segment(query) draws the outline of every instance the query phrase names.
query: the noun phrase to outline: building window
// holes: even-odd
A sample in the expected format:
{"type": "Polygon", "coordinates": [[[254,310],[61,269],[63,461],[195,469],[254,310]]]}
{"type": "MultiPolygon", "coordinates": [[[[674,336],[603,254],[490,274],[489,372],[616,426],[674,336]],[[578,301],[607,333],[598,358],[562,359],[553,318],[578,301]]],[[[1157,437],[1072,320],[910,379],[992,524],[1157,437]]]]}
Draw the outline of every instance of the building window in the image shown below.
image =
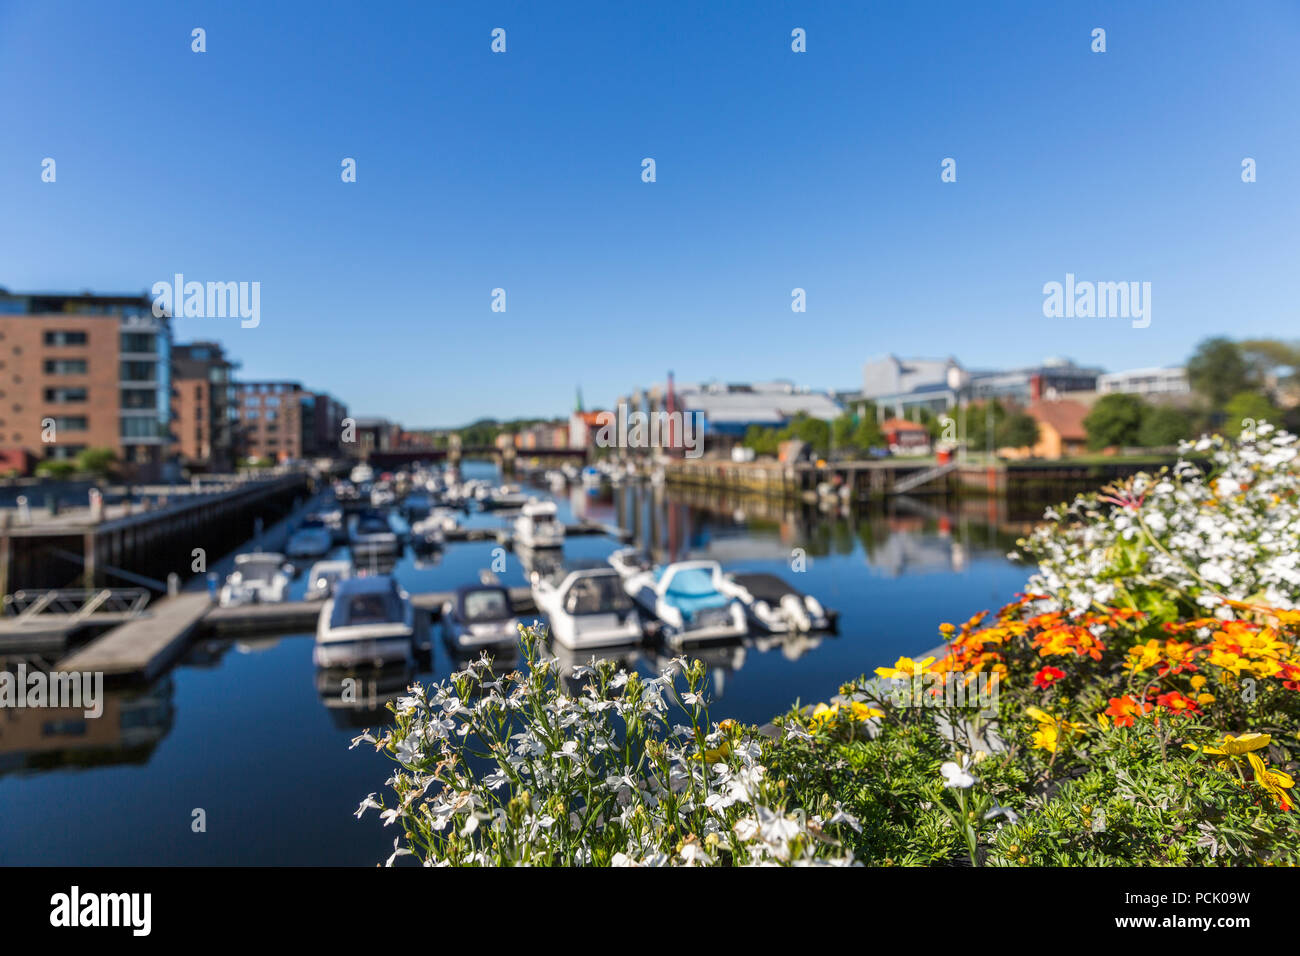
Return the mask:
{"type": "Polygon", "coordinates": [[[157,367],[155,362],[133,361],[123,361],[121,365],[121,377],[122,381],[141,382],[153,381],[156,377],[157,367]]]}
{"type": "Polygon", "coordinates": [[[121,333],[121,351],[125,353],[152,353],[156,351],[155,345],[156,335],[149,333],[121,333]]]}
{"type": "Polygon", "coordinates": [[[83,416],[60,416],[53,419],[56,431],[83,431],[87,430],[87,418],[83,416]]]}
{"type": "Polygon", "coordinates": [[[55,404],[62,403],[85,402],[88,398],[87,389],[82,387],[56,387],[44,389],[44,402],[55,404]]]}
{"type": "Polygon", "coordinates": [[[121,429],[120,433],[122,438],[159,438],[160,426],[157,420],[145,417],[129,417],[121,419],[121,429]]]}
{"type": "Polygon", "coordinates": [[[44,363],[44,372],[48,375],[82,375],[87,374],[87,361],[83,359],[47,359],[44,363]]]}
{"type": "Polygon", "coordinates": [[[87,344],[87,333],[83,331],[45,331],[43,337],[45,346],[83,346],[87,344]]]}

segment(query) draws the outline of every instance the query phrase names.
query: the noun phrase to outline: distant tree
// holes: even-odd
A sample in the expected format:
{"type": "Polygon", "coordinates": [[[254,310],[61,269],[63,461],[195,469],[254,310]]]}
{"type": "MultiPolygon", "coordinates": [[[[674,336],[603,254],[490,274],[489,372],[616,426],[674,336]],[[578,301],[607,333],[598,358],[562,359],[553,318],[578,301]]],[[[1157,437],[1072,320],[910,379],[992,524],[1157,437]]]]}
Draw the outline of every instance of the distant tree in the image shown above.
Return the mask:
{"type": "Polygon", "coordinates": [[[1282,413],[1268,399],[1263,393],[1256,391],[1244,391],[1235,395],[1227,402],[1224,410],[1225,418],[1223,429],[1229,436],[1238,437],[1249,427],[1249,423],[1257,424],[1263,421],[1277,424],[1281,421],[1282,413]]]}
{"type": "Polygon", "coordinates": [[[966,410],[966,446],[973,451],[980,452],[998,447],[999,436],[998,430],[1008,413],[999,401],[971,403],[966,410]],[[991,442],[988,426],[991,416],[993,429],[991,442]]]}
{"type": "Polygon", "coordinates": [[[116,456],[113,449],[105,447],[94,447],[81,450],[76,459],[76,467],[79,472],[92,475],[98,478],[107,478],[112,474],[116,463],[116,456]]]}
{"type": "Polygon", "coordinates": [[[1039,422],[1027,413],[1015,413],[1007,416],[998,426],[995,437],[998,447],[1021,448],[1031,448],[1039,442],[1039,422]]]}
{"type": "Polygon", "coordinates": [[[1187,376],[1192,388],[1207,399],[1213,411],[1221,412],[1232,397],[1257,385],[1255,371],[1238,345],[1225,337],[1214,337],[1201,341],[1187,363],[1187,376]]]}
{"type": "Polygon", "coordinates": [[[65,459],[45,459],[37,463],[34,470],[37,476],[55,478],[68,478],[77,471],[77,466],[73,461],[65,459]]]}
{"type": "Polygon", "coordinates": [[[1117,393],[1105,395],[1097,401],[1084,420],[1088,447],[1095,450],[1111,446],[1134,446],[1139,444],[1139,434],[1144,414],[1147,408],[1146,404],[1140,397],[1130,394],[1117,393]]]}
{"type": "Polygon", "coordinates": [[[853,438],[853,445],[864,453],[873,448],[883,448],[886,444],[885,436],[878,423],[873,405],[860,419],[854,431],[853,438]]]}
{"type": "MultiPolygon", "coordinates": [[[[1300,379],[1300,343],[1288,342],[1272,339],[1242,340],[1240,347],[1246,361],[1254,370],[1256,380],[1261,385],[1278,390],[1290,388],[1300,379]]],[[[1276,401],[1279,395],[1273,394],[1271,398],[1276,401]]]]}
{"type": "Polygon", "coordinates": [[[793,418],[787,428],[781,431],[785,438],[797,438],[803,441],[811,448],[821,454],[828,453],[830,444],[830,425],[827,421],[800,413],[793,418]]]}
{"type": "Polygon", "coordinates": [[[1168,405],[1160,405],[1148,408],[1144,412],[1138,432],[1138,444],[1144,447],[1161,447],[1176,446],[1180,440],[1193,438],[1194,429],[1191,417],[1184,411],[1168,405]]]}
{"type": "Polygon", "coordinates": [[[742,443],[747,447],[753,449],[756,455],[776,456],[779,450],[780,439],[777,430],[757,425],[751,425],[746,432],[742,443]]]}

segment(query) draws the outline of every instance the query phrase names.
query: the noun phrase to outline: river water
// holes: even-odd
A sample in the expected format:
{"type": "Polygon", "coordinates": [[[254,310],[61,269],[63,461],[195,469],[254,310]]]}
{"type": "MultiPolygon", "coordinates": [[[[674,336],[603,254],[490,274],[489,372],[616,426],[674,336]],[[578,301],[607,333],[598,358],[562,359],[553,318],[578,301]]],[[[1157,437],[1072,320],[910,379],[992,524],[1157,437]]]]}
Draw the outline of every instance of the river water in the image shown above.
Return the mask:
{"type": "MultiPolygon", "coordinates": [[[[172,671],[147,690],[110,691],[103,718],[86,721],[76,712],[0,710],[0,864],[99,865],[195,864],[372,865],[391,853],[393,836],[372,813],[360,822],[351,816],[366,793],[383,791],[392,763],[369,748],[347,749],[353,735],[384,722],[383,703],[412,679],[439,681],[456,668],[436,630],[431,670],[379,674],[363,683],[369,696],[360,710],[337,707],[337,688],[319,680],[312,663],[312,634],[198,642],[172,671]],[[206,828],[195,832],[199,810],[206,828]]],[[[698,654],[711,666],[712,716],[761,723],[798,702],[825,701],[846,680],[940,644],[937,625],[1005,604],[1025,585],[1026,568],[1006,557],[1025,525],[1007,523],[1002,502],[901,500],[881,510],[853,515],[632,484],[591,494],[576,486],[557,496],[563,520],[588,519],[636,530],[636,543],[659,559],[717,558],[726,570],[774,572],[840,613],[838,634],[785,640],[756,637],[698,654]]],[[[409,592],[442,591],[475,581],[479,570],[493,564],[495,541],[450,543],[436,560],[403,555],[393,571],[409,592]]],[[[609,536],[570,536],[563,559],[603,558],[621,544],[609,536]]],[[[651,647],[613,655],[650,674],[669,656],[651,647]]],[[[516,555],[507,553],[501,579],[508,586],[525,586],[527,569],[516,555]]],[[[506,518],[488,513],[470,515],[465,524],[497,528],[506,518]]],[[[495,475],[488,463],[467,463],[466,477],[495,475]]],[[[289,595],[297,598],[306,584],[299,575],[289,595]]]]}

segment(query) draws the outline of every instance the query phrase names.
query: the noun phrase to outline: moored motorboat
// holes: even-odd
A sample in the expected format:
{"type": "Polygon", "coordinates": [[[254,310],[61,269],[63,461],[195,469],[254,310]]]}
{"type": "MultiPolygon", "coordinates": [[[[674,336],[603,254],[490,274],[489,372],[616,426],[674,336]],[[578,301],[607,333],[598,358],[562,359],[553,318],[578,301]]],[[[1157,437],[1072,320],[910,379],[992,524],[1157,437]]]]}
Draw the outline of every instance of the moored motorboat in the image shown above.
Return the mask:
{"type": "Polygon", "coordinates": [[[303,598],[308,601],[324,600],[332,596],[339,581],[352,577],[353,565],[349,560],[328,560],[315,562],[307,575],[307,585],[303,598]]]}
{"type": "Polygon", "coordinates": [[[314,661],[317,667],[353,666],[410,660],[413,656],[414,609],[409,597],[391,576],[385,574],[344,579],[339,582],[332,597],[326,601],[318,617],[314,661]]]}
{"type": "Polygon", "coordinates": [[[722,592],[739,600],[744,606],[748,617],[763,629],[773,633],[818,631],[829,629],[833,623],[833,616],[813,597],[797,590],[776,575],[761,573],[740,573],[722,576],[720,583],[722,592]]]}
{"type": "Polygon", "coordinates": [[[278,603],[284,600],[292,569],[286,563],[284,555],[273,552],[255,552],[237,555],[234,560],[236,568],[227,578],[220,592],[219,602],[222,607],[229,607],[252,603],[278,603]]]}
{"type": "Polygon", "coordinates": [[[616,571],[610,567],[602,565],[557,573],[553,579],[534,572],[531,583],[533,596],[538,609],[546,616],[552,638],[565,647],[577,649],[639,642],[644,636],[644,626],[636,608],[626,592],[616,571]]]}
{"type": "Polygon", "coordinates": [[[524,504],[520,515],[515,519],[514,528],[515,540],[522,546],[533,549],[562,547],[564,541],[565,531],[564,525],[558,520],[556,503],[550,501],[533,499],[524,504]]]}
{"type": "Polygon", "coordinates": [[[723,574],[717,562],[710,560],[691,560],[670,564],[658,569],[637,574],[624,583],[626,588],[640,606],[660,620],[664,636],[673,640],[694,641],[743,637],[748,631],[745,608],[740,601],[723,590],[723,574]]]}
{"type": "Polygon", "coordinates": [[[480,584],[458,588],[454,596],[442,606],[442,624],[445,641],[462,650],[485,646],[497,646],[518,640],[519,619],[515,614],[508,590],[499,584],[480,584]]]}

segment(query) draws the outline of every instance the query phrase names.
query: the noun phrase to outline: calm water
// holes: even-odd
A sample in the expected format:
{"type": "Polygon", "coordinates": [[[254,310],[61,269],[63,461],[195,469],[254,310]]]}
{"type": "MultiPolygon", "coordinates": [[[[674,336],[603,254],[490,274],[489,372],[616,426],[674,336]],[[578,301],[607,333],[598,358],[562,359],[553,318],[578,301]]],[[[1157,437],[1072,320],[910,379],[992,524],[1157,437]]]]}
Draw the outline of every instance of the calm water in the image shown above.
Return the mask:
{"type": "MultiPolygon", "coordinates": [[[[393,764],[370,749],[347,750],[351,737],[388,716],[382,705],[410,679],[439,680],[456,667],[435,631],[432,671],[375,674],[368,682],[370,709],[355,711],[332,706],[338,689],[319,682],[311,661],[312,635],[200,642],[170,674],[145,691],[111,693],[103,719],[84,722],[60,711],[0,711],[0,864],[375,864],[391,853],[392,837],[371,813],[360,823],[351,816],[366,793],[381,790],[393,764]],[[206,833],[191,832],[195,807],[206,811],[206,833]]],[[[729,570],[769,571],[784,577],[841,614],[838,635],[785,639],[762,637],[697,653],[712,665],[713,715],[762,723],[794,702],[825,700],[846,679],[938,645],[937,626],[1004,603],[1025,584],[1025,569],[1005,557],[1020,530],[1000,522],[997,503],[966,503],[958,514],[926,502],[900,502],[887,511],[852,518],[805,509],[790,513],[772,502],[678,495],[644,485],[589,495],[578,487],[558,498],[564,520],[583,517],[636,530],[638,544],[659,559],[715,557],[729,570]],[[804,573],[790,572],[795,548],[808,555],[804,573]]],[[[490,542],[452,543],[436,561],[401,558],[394,571],[410,592],[443,590],[474,581],[499,546],[490,542]]],[[[571,537],[564,546],[564,559],[602,558],[620,545],[609,537],[571,537]]],[[[648,672],[666,658],[653,648],[610,654],[648,672]]],[[[526,568],[510,553],[501,580],[509,586],[526,585],[526,568]]],[[[489,513],[469,516],[468,524],[496,527],[507,519],[489,513]]],[[[469,464],[467,476],[489,476],[491,466],[469,464]]],[[[290,597],[305,587],[299,578],[290,597]]]]}

